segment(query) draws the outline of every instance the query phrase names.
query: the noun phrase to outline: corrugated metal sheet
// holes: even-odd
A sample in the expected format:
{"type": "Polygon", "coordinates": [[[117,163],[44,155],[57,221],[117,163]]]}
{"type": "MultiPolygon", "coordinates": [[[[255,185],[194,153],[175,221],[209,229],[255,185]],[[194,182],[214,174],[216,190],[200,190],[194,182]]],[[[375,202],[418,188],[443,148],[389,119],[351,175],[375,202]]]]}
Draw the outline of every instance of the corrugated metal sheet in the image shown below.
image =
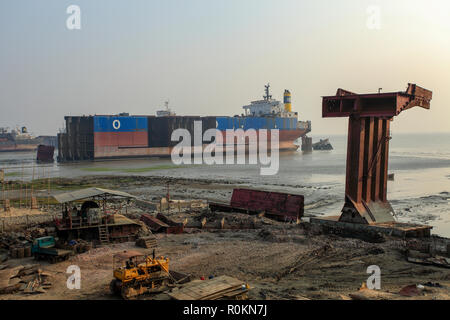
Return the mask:
{"type": "Polygon", "coordinates": [[[137,198],[129,193],[119,191],[99,188],[93,187],[94,188],[89,188],[61,194],[53,196],[59,203],[63,203],[80,200],[95,197],[95,196],[108,195],[123,197],[128,198],[137,198]]]}

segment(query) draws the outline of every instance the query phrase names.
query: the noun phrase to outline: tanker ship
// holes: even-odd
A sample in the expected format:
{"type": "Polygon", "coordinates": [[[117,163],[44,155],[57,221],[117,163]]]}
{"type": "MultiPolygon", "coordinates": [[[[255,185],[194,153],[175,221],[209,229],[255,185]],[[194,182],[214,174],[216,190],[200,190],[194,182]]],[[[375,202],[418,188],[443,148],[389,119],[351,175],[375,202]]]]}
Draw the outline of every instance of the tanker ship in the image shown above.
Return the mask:
{"type": "Polygon", "coordinates": [[[14,129],[10,131],[6,128],[0,128],[0,152],[14,152],[33,151],[37,150],[37,149],[40,144],[45,145],[56,146],[56,136],[43,136],[35,137],[29,133],[26,127],[22,127],[21,129],[14,129]]]}
{"type": "MultiPolygon", "coordinates": [[[[127,112],[116,115],[70,116],[65,116],[65,128],[58,136],[58,161],[64,162],[68,161],[147,157],[168,157],[179,141],[171,141],[171,136],[173,131],[180,128],[188,129],[194,142],[194,122],[201,121],[202,125],[202,134],[209,129],[218,129],[226,138],[226,131],[240,129],[246,130],[253,129],[258,133],[262,129],[279,129],[279,150],[295,150],[299,148],[294,141],[311,131],[311,121],[298,121],[298,113],[292,111],[290,90],[285,90],[283,103],[271,97],[269,90],[270,85],[266,85],[264,99],[251,102],[249,105],[243,106],[244,112],[239,116],[178,116],[170,110],[167,102],[165,110],[158,111],[156,116],[136,115],[130,116],[127,112]]],[[[267,134],[268,144],[270,149],[270,134],[267,134]]],[[[209,140],[204,145],[210,144],[209,140]]]]}

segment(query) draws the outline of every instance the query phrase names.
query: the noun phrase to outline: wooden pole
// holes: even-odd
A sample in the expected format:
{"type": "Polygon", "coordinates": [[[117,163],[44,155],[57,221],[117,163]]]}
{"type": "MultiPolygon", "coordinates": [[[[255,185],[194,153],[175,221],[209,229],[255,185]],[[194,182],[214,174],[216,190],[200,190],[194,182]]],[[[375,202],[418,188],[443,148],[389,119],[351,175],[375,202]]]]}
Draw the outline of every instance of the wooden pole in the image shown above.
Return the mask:
{"type": "Polygon", "coordinates": [[[19,208],[21,208],[22,204],[22,193],[24,173],[23,161],[22,160],[21,173],[21,180],[20,184],[19,201],[19,208]]]}
{"type": "Polygon", "coordinates": [[[35,174],[35,166],[33,162],[32,177],[31,183],[30,198],[30,209],[32,208],[32,204],[33,190],[33,185],[35,174]]]}
{"type": "Polygon", "coordinates": [[[28,186],[26,182],[25,184],[25,199],[24,197],[25,203],[25,209],[27,208],[27,204],[28,190],[28,186]]]}
{"type": "Polygon", "coordinates": [[[47,209],[50,210],[50,190],[51,186],[50,181],[50,170],[47,172],[48,176],[48,188],[47,188],[48,190],[47,209]]]}
{"type": "Polygon", "coordinates": [[[5,199],[6,199],[5,197],[5,193],[4,188],[5,190],[4,177],[4,170],[2,169],[0,169],[0,181],[2,185],[2,198],[4,206],[6,205],[5,199]]]}
{"type": "Polygon", "coordinates": [[[6,204],[6,199],[8,199],[8,185],[5,180],[5,206],[6,204]]]}
{"type": "Polygon", "coordinates": [[[170,185],[168,181],[167,188],[167,197],[166,195],[167,201],[167,213],[171,212],[170,211],[170,185]]]}

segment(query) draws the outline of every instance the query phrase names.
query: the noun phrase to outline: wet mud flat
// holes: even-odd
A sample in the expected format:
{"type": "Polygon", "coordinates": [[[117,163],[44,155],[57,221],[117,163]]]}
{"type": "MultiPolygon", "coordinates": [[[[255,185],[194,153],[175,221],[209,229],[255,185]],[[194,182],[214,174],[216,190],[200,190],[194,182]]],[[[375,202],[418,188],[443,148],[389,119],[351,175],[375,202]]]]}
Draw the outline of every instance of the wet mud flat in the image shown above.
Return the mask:
{"type": "MultiPolygon", "coordinates": [[[[214,202],[229,202],[234,188],[246,188],[278,192],[282,192],[305,195],[305,216],[338,215],[342,208],[344,191],[343,186],[336,187],[325,184],[303,184],[301,180],[295,184],[269,183],[261,184],[251,181],[195,178],[179,178],[171,176],[145,176],[133,175],[127,176],[97,175],[77,178],[54,178],[51,183],[57,188],[52,193],[92,186],[102,186],[106,188],[117,189],[131,193],[146,201],[158,201],[162,197],[166,197],[168,189],[172,199],[199,199],[214,202]]],[[[435,228],[435,232],[442,236],[450,237],[450,213],[449,209],[450,193],[445,190],[432,195],[407,196],[390,200],[395,211],[398,221],[422,224],[432,224],[435,228]]],[[[46,195],[45,190],[42,195],[46,195]]]]}
{"type": "MultiPolygon", "coordinates": [[[[169,189],[171,198],[176,199],[197,199],[218,202],[229,202],[234,188],[251,188],[269,191],[305,194],[305,202],[306,208],[317,210],[324,207],[336,204],[340,205],[342,201],[341,197],[330,193],[330,187],[326,186],[296,185],[294,186],[282,184],[270,184],[260,185],[250,181],[214,179],[204,179],[178,178],[170,176],[161,177],[159,176],[148,176],[132,175],[128,176],[98,175],[92,176],[90,175],[77,178],[54,178],[50,179],[51,187],[51,193],[56,194],[91,187],[100,187],[125,191],[137,196],[140,199],[148,201],[159,201],[160,198],[166,196],[169,189]]],[[[43,200],[47,199],[47,193],[46,186],[37,181],[35,191],[38,197],[41,196],[43,200]]]]}

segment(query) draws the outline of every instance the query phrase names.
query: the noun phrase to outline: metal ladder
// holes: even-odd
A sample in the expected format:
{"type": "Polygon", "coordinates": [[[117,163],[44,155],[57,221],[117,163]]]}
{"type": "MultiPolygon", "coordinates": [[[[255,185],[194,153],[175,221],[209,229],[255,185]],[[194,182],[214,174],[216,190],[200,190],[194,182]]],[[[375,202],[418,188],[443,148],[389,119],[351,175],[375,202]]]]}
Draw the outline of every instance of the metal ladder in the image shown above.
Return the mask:
{"type": "Polygon", "coordinates": [[[109,236],[108,229],[106,225],[99,225],[99,239],[102,244],[106,244],[109,243],[109,236]]]}

